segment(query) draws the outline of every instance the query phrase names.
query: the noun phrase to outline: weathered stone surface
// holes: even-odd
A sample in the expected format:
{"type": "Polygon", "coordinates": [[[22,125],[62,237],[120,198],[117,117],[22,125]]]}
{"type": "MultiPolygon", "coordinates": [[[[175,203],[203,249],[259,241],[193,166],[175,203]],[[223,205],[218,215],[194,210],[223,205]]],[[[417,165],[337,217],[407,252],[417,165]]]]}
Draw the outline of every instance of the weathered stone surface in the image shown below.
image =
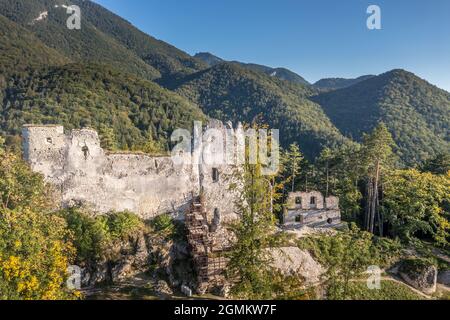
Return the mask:
{"type": "Polygon", "coordinates": [[[182,285],[181,287],[181,291],[184,295],[188,297],[192,297],[193,293],[192,294],[192,289],[185,285],[182,285]]]}
{"type": "Polygon", "coordinates": [[[159,296],[164,298],[169,297],[173,295],[173,292],[169,285],[168,285],[166,281],[162,280],[158,280],[154,288],[155,291],[158,295],[159,296]]]}
{"type": "Polygon", "coordinates": [[[399,274],[406,283],[419,290],[427,294],[432,294],[436,292],[437,284],[437,276],[438,272],[436,267],[427,261],[422,259],[408,259],[401,262],[398,270],[399,274]]]}
{"type": "MultiPolygon", "coordinates": [[[[73,130],[65,135],[63,126],[36,126],[28,125],[23,128],[24,157],[34,171],[41,173],[58,191],[61,205],[67,207],[79,205],[85,205],[102,214],[112,211],[121,211],[128,210],[135,213],[144,219],[150,219],[160,214],[169,213],[181,219],[193,196],[198,196],[201,190],[205,197],[208,217],[212,220],[215,213],[219,213],[223,221],[235,219],[234,206],[235,195],[228,188],[230,181],[225,177],[234,170],[231,165],[198,164],[188,161],[176,165],[171,157],[154,157],[146,154],[126,153],[109,153],[102,149],[97,132],[90,129],[73,130]],[[219,179],[213,179],[213,169],[217,170],[219,179]]],[[[215,124],[220,132],[226,129],[221,125],[215,124]]],[[[182,156],[190,159],[191,154],[182,156]]],[[[205,143],[203,147],[207,148],[209,144],[205,143]]]]}
{"type": "Polygon", "coordinates": [[[438,283],[443,285],[448,286],[450,287],[450,270],[446,270],[438,273],[438,277],[437,281],[438,283]]]}
{"type": "Polygon", "coordinates": [[[113,283],[117,283],[126,279],[132,275],[133,273],[132,263],[129,259],[125,259],[120,261],[115,265],[111,268],[111,280],[113,283]]]}
{"type": "Polygon", "coordinates": [[[121,282],[142,272],[146,272],[150,265],[152,252],[151,247],[147,246],[146,236],[142,231],[128,238],[114,242],[112,246],[103,253],[103,258],[99,261],[90,263],[82,267],[82,288],[91,287],[103,283],[116,283],[121,282]]]}
{"type": "Polygon", "coordinates": [[[274,248],[270,249],[270,253],[273,259],[272,265],[281,272],[286,275],[298,275],[304,278],[306,283],[304,284],[315,284],[319,282],[321,277],[325,270],[320,264],[313,259],[309,252],[301,250],[297,247],[284,247],[282,248],[274,248]]]}
{"type": "Polygon", "coordinates": [[[89,270],[93,270],[90,272],[90,276],[87,276],[88,282],[85,282],[83,285],[87,287],[94,286],[97,284],[104,283],[110,281],[109,272],[109,266],[107,262],[103,262],[95,265],[90,268],[87,269],[89,270]]]}

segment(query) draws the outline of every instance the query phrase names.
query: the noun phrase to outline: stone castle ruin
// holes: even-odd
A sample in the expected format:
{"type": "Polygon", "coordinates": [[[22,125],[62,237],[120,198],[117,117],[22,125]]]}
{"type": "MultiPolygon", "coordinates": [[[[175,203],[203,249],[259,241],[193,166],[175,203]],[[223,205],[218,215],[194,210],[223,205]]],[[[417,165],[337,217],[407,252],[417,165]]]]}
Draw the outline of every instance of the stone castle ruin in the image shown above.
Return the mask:
{"type": "MultiPolygon", "coordinates": [[[[85,206],[91,209],[94,214],[106,214],[113,211],[130,211],[147,220],[162,214],[169,214],[178,219],[184,219],[187,231],[187,238],[197,277],[197,292],[203,293],[222,286],[225,281],[224,273],[228,260],[223,253],[230,249],[233,239],[222,223],[238,219],[234,206],[239,190],[230,190],[230,183],[236,184],[236,166],[228,164],[217,165],[193,164],[189,161],[178,164],[170,156],[160,157],[140,153],[124,152],[109,152],[101,148],[99,136],[96,131],[88,128],[65,132],[63,126],[53,125],[25,125],[23,131],[24,157],[34,171],[42,174],[47,182],[54,186],[57,196],[62,207],[85,206]]],[[[290,193],[285,210],[283,223],[287,226],[332,226],[340,223],[339,200],[335,197],[323,198],[322,194],[315,192],[308,193],[290,193]]],[[[232,129],[230,125],[224,126],[221,122],[213,121],[206,127],[223,131],[232,129]]]]}
{"type": "Polygon", "coordinates": [[[63,126],[51,125],[25,125],[23,131],[24,157],[34,171],[43,174],[45,180],[55,187],[62,206],[67,207],[84,204],[97,213],[102,214],[112,211],[130,211],[145,219],[151,219],[158,215],[168,213],[177,218],[183,218],[193,199],[201,194],[207,200],[203,203],[209,220],[219,217],[223,221],[235,219],[234,206],[234,195],[229,189],[229,182],[224,177],[234,169],[226,165],[212,166],[208,165],[174,164],[171,157],[157,157],[141,153],[111,152],[101,149],[98,133],[91,129],[73,130],[65,134],[63,126]]]}
{"type": "MultiPolygon", "coordinates": [[[[51,125],[26,125],[23,129],[24,157],[34,171],[42,174],[47,182],[54,186],[62,207],[87,206],[96,214],[105,214],[112,211],[123,211],[127,210],[136,214],[143,219],[151,219],[162,214],[171,214],[174,218],[185,219],[188,241],[197,275],[197,292],[203,293],[224,285],[225,280],[224,273],[227,261],[222,253],[230,248],[230,235],[221,223],[237,219],[234,209],[236,194],[229,187],[234,169],[232,165],[221,165],[193,164],[189,161],[178,164],[170,157],[156,157],[145,154],[124,152],[114,153],[101,149],[98,133],[91,129],[73,130],[65,134],[63,126],[51,125]]],[[[225,127],[220,122],[211,122],[209,126],[224,131],[225,127]]]]}
{"type": "MultiPolygon", "coordinates": [[[[63,126],[53,125],[26,125],[23,129],[24,157],[34,171],[41,173],[49,183],[55,187],[62,207],[81,205],[89,206],[95,213],[102,214],[114,211],[130,211],[145,219],[151,219],[162,214],[170,214],[176,218],[183,219],[194,201],[202,196],[202,209],[209,224],[218,224],[222,221],[229,221],[237,218],[234,205],[237,191],[230,191],[231,180],[225,177],[233,175],[234,166],[226,164],[219,165],[193,164],[189,161],[176,165],[171,157],[158,157],[140,153],[122,152],[109,152],[102,149],[97,131],[90,129],[71,130],[65,134],[63,126]]],[[[284,226],[309,227],[334,226],[340,223],[339,199],[332,196],[325,198],[319,191],[290,193],[284,210],[283,221],[284,226]]],[[[228,129],[220,121],[211,121],[206,128],[218,129],[224,132],[228,129]]]]}

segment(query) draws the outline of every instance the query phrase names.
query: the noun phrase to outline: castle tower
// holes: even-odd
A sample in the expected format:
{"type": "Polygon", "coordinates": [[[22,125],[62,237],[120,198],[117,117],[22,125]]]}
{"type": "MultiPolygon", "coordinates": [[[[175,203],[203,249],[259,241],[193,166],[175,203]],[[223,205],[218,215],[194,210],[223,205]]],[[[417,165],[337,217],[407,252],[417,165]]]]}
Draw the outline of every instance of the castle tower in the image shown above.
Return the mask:
{"type": "Polygon", "coordinates": [[[36,171],[51,175],[56,171],[64,170],[63,169],[65,158],[66,137],[64,134],[64,130],[63,126],[55,125],[25,125],[22,130],[24,158],[31,166],[34,171],[36,171]]]}

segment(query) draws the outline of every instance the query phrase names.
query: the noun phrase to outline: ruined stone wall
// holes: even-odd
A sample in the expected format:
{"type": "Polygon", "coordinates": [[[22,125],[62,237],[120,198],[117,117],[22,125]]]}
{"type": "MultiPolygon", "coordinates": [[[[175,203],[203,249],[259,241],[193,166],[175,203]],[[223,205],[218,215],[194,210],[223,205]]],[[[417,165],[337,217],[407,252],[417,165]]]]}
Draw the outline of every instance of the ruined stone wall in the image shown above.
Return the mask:
{"type": "Polygon", "coordinates": [[[339,198],[332,196],[325,198],[323,196],[319,191],[312,191],[310,192],[294,192],[289,194],[284,212],[283,222],[285,226],[292,226],[292,225],[316,227],[327,226],[334,226],[341,223],[341,215],[339,207],[339,198]]]}
{"type": "Polygon", "coordinates": [[[144,154],[122,153],[107,153],[101,147],[97,132],[90,129],[73,130],[65,135],[63,126],[25,126],[23,130],[24,156],[34,171],[43,174],[46,180],[57,188],[62,206],[86,205],[99,213],[128,210],[134,212],[144,219],[149,219],[164,213],[169,213],[181,219],[193,196],[198,196],[202,189],[205,196],[208,217],[213,218],[214,212],[219,213],[222,220],[227,220],[234,216],[233,194],[228,191],[228,183],[223,177],[225,172],[232,170],[226,166],[218,166],[219,180],[213,181],[212,172],[214,167],[188,164],[175,165],[170,157],[154,157],[144,154]]]}

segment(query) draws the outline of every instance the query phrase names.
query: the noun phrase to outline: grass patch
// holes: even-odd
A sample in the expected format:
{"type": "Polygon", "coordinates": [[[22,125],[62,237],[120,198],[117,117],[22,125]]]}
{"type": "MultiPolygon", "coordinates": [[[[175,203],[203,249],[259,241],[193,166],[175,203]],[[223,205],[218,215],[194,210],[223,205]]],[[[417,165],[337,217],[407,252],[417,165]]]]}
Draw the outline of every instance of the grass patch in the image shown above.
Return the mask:
{"type": "Polygon", "coordinates": [[[411,290],[410,288],[405,285],[393,281],[385,280],[381,282],[381,289],[369,290],[365,282],[351,282],[349,285],[349,294],[348,299],[351,300],[423,300],[424,298],[420,295],[411,290]]]}

